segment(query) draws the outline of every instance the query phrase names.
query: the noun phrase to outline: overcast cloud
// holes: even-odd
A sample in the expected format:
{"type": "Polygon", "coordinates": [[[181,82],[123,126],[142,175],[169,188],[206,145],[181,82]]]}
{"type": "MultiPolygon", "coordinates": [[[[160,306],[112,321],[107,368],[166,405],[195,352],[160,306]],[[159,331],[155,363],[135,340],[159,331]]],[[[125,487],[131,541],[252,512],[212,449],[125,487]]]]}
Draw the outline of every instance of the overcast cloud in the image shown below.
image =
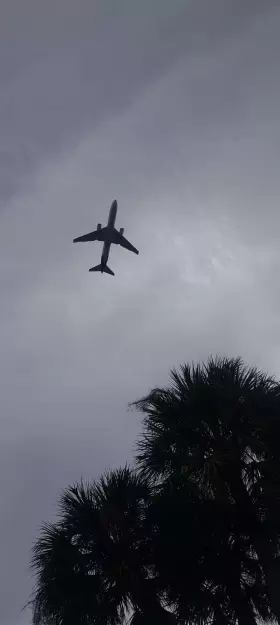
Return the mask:
{"type": "Polygon", "coordinates": [[[30,550],[42,522],[53,517],[60,489],[81,477],[97,477],[101,471],[132,459],[134,441],[139,429],[139,416],[127,411],[127,403],[148,391],[150,387],[167,381],[170,368],[185,361],[205,359],[211,354],[236,355],[280,377],[280,265],[279,234],[280,88],[279,84],[280,32],[280,8],[278,0],[132,0],[48,0],[2,0],[0,11],[0,249],[1,310],[0,337],[1,430],[0,453],[1,506],[0,625],[29,625],[30,613],[20,611],[33,586],[29,571],[30,550]],[[88,273],[88,268],[99,262],[101,245],[72,245],[72,239],[91,230],[107,219],[110,202],[116,197],[119,203],[117,226],[125,228],[125,236],[141,251],[138,257],[120,248],[112,249],[108,265],[115,270],[115,277],[88,273]]]}

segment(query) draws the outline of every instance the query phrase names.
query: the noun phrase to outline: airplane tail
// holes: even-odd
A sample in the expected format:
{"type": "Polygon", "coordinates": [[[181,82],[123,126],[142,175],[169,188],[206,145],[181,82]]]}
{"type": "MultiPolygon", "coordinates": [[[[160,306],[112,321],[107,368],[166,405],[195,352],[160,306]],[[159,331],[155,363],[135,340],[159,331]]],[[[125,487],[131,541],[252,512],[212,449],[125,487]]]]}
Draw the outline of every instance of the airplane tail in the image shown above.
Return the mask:
{"type": "Polygon", "coordinates": [[[113,271],[106,265],[103,265],[101,264],[89,269],[90,273],[91,272],[95,271],[96,273],[98,271],[103,273],[104,272],[106,273],[114,276],[115,275],[113,271]]]}

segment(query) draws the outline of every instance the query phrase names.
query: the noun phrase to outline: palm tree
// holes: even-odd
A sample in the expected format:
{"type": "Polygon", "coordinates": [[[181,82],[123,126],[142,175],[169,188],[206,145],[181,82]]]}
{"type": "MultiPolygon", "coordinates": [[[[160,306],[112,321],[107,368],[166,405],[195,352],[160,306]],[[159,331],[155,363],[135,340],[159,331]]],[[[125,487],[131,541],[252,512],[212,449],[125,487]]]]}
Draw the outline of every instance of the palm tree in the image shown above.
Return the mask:
{"type": "Polygon", "coordinates": [[[173,606],[178,622],[199,624],[212,623],[248,625],[255,625],[257,617],[264,621],[270,621],[272,616],[267,596],[267,590],[262,570],[251,549],[247,537],[234,534],[233,512],[232,507],[205,497],[195,483],[183,476],[179,479],[171,478],[163,484],[157,487],[149,508],[149,514],[152,518],[153,532],[154,564],[169,606],[173,606]]]}
{"type": "MultiPolygon", "coordinates": [[[[190,366],[184,365],[178,373],[175,369],[171,373],[171,385],[166,388],[155,388],[145,397],[133,403],[144,415],[144,432],[138,443],[137,465],[142,475],[162,487],[171,480],[184,480],[194,483],[206,499],[223,506],[223,514],[230,515],[230,529],[227,540],[233,542],[235,553],[245,553],[243,544],[247,544],[247,557],[250,552],[251,567],[258,565],[258,581],[253,584],[255,601],[258,597],[255,589],[259,588],[260,610],[266,612],[264,586],[261,576],[263,571],[272,612],[280,624],[279,562],[280,524],[280,465],[277,454],[280,426],[280,386],[278,382],[255,369],[246,368],[240,359],[210,358],[206,365],[190,366]],[[272,481],[273,488],[267,486],[272,481]]],[[[259,612],[256,603],[254,611],[259,612]]]]}
{"type": "Polygon", "coordinates": [[[37,575],[37,583],[32,600],[33,612],[33,621],[35,625],[119,625],[129,618],[133,625],[154,625],[158,623],[173,623],[175,617],[162,606],[157,580],[153,572],[151,542],[145,513],[150,493],[148,483],[126,467],[105,475],[97,482],[86,486],[82,483],[69,488],[63,493],[60,502],[60,517],[57,523],[43,526],[40,537],[34,547],[32,564],[37,575]]]}

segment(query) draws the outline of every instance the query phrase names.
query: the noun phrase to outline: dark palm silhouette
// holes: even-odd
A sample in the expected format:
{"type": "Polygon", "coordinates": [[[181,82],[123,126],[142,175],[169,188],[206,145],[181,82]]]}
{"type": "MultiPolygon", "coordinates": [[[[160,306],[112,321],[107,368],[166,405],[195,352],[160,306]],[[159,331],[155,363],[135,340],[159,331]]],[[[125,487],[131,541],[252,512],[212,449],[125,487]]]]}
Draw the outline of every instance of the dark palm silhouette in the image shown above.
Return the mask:
{"type": "MultiPolygon", "coordinates": [[[[209,525],[204,528],[206,551],[212,555],[209,561],[202,553],[201,558],[205,566],[202,579],[212,558],[212,571],[209,575],[208,591],[213,583],[218,593],[222,590],[218,580],[222,571],[224,587],[228,576],[227,593],[230,605],[227,609],[227,597],[220,603],[225,609],[215,617],[222,622],[232,617],[231,609],[234,604],[240,606],[238,621],[250,622],[258,615],[265,619],[269,617],[270,608],[280,624],[279,526],[280,476],[280,465],[278,448],[280,420],[280,387],[276,381],[255,369],[247,369],[240,359],[211,358],[206,365],[190,366],[184,365],[179,372],[172,370],[170,387],[153,389],[147,396],[133,403],[144,415],[144,432],[138,443],[137,464],[142,476],[152,479],[159,489],[167,488],[168,484],[175,483],[180,493],[180,512],[184,516],[185,505],[182,499],[182,483],[195,485],[206,505],[212,505],[212,512],[208,514],[209,525]],[[209,533],[215,530],[215,522],[219,528],[219,533],[210,550],[209,533]],[[235,580],[232,585],[232,576],[226,573],[227,567],[229,572],[235,570],[235,580]],[[219,516],[228,522],[219,522],[219,516]]],[[[182,557],[183,531],[176,543],[182,557]]],[[[179,584],[177,577],[172,586],[173,593],[179,584]]],[[[202,520],[200,512],[197,516],[197,528],[202,520]]],[[[177,538],[176,528],[170,524],[168,534],[175,530],[177,538]]],[[[174,543],[173,547],[174,559],[176,547],[174,543]]],[[[161,539],[164,530],[161,525],[161,539]]]]}
{"type": "Polygon", "coordinates": [[[118,625],[129,619],[133,625],[152,625],[175,622],[173,616],[162,607],[157,579],[154,574],[151,541],[146,519],[146,507],[149,500],[149,488],[145,479],[141,478],[127,468],[111,472],[92,484],[85,487],[82,483],[68,489],[63,493],[60,503],[60,517],[57,523],[44,526],[33,551],[33,566],[37,574],[37,583],[32,602],[35,625],[87,625],[91,624],[110,625],[118,625]]]}
{"type": "Polygon", "coordinates": [[[173,607],[178,622],[199,624],[210,623],[254,625],[258,617],[263,621],[272,620],[272,612],[268,601],[266,585],[262,569],[252,550],[248,536],[236,533],[234,507],[204,496],[195,483],[184,476],[179,479],[172,477],[162,485],[157,487],[149,508],[150,523],[153,527],[154,565],[168,604],[173,607]]]}
{"type": "Polygon", "coordinates": [[[172,371],[172,384],[164,389],[153,389],[148,396],[132,404],[144,413],[144,432],[138,443],[137,472],[125,468],[113,471],[91,485],[79,484],[63,492],[60,504],[60,517],[57,523],[44,526],[33,551],[33,565],[37,575],[37,583],[32,602],[35,625],[120,625],[127,621],[134,625],[212,625],[255,625],[259,619],[266,623],[276,617],[280,624],[279,578],[280,468],[278,445],[280,431],[279,418],[279,383],[254,369],[246,369],[239,359],[218,359],[196,367],[182,366],[180,373],[172,371]]]}
{"type": "Polygon", "coordinates": [[[113,472],[88,488],[81,484],[65,491],[60,501],[60,520],[55,524],[45,526],[35,546],[33,564],[39,577],[33,601],[34,623],[41,625],[79,625],[95,623],[117,625],[129,620],[132,625],[165,623],[171,625],[177,622],[198,624],[215,622],[230,625],[255,625],[255,613],[266,620],[271,616],[267,602],[265,586],[258,562],[252,558],[245,540],[239,542],[232,536],[230,511],[205,498],[197,487],[183,476],[179,482],[171,479],[164,487],[151,489],[145,479],[138,477],[127,469],[113,472]]]}

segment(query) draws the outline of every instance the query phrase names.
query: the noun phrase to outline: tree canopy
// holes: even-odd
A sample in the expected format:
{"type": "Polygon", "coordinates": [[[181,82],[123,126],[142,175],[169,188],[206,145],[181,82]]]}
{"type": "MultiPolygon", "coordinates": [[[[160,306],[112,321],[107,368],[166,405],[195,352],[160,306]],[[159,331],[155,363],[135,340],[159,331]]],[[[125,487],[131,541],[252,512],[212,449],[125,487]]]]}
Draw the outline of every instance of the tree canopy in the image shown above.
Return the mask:
{"type": "Polygon", "coordinates": [[[44,526],[33,550],[33,565],[37,580],[32,601],[35,625],[120,625],[129,619],[133,625],[155,625],[159,623],[253,625],[259,620],[280,622],[280,599],[278,590],[280,578],[279,546],[280,542],[280,464],[278,450],[280,419],[280,383],[255,368],[247,368],[241,359],[209,358],[207,364],[185,365],[171,372],[170,384],[164,388],[153,388],[148,395],[131,404],[143,413],[143,428],[137,444],[135,467],[126,467],[110,472],[91,484],[80,483],[65,490],[60,501],[60,515],[57,523],[44,526]]]}

